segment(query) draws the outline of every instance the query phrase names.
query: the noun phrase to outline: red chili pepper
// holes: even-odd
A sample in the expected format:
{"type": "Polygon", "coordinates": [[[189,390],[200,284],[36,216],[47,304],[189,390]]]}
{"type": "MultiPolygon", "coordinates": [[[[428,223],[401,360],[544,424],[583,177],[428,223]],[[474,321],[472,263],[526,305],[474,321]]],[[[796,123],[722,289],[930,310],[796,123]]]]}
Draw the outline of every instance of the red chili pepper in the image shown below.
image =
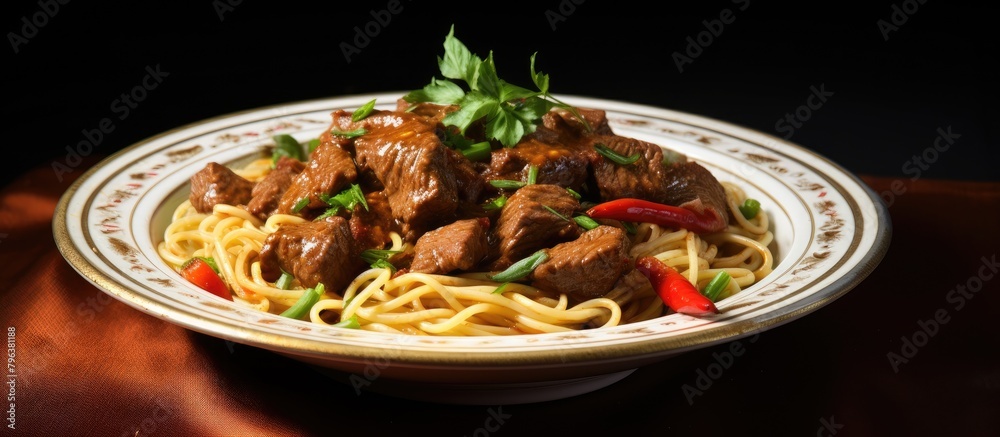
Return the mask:
{"type": "Polygon", "coordinates": [[[654,289],[669,308],[676,312],[699,317],[720,313],[712,301],[705,296],[682,275],[678,271],[653,256],[645,256],[637,259],[635,264],[638,271],[649,279],[654,289]]]}
{"type": "Polygon", "coordinates": [[[662,204],[635,198],[621,198],[599,204],[589,209],[587,215],[596,219],[615,219],[615,220],[657,224],[663,226],[683,228],[696,233],[708,233],[722,231],[726,226],[725,221],[716,214],[707,209],[705,213],[700,213],[680,207],[662,204]]]}
{"type": "Polygon", "coordinates": [[[211,293],[231,301],[233,300],[230,290],[224,282],[208,263],[201,259],[196,257],[186,262],[181,268],[180,273],[186,280],[211,293]]]}

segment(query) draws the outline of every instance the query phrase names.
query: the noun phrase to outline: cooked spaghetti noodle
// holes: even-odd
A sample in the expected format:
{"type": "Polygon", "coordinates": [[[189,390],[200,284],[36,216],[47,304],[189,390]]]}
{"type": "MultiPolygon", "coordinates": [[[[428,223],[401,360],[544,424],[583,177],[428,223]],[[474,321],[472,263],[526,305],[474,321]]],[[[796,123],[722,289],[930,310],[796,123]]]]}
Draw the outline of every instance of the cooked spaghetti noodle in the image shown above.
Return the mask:
{"type": "MultiPolygon", "coordinates": [[[[393,277],[391,269],[373,268],[359,273],[345,290],[330,290],[311,308],[308,317],[312,322],[328,325],[355,317],[361,329],[418,335],[501,335],[555,332],[625,324],[655,318],[669,312],[647,282],[644,287],[618,287],[603,297],[577,302],[565,294],[554,293],[516,282],[507,283],[498,294],[499,283],[489,280],[487,273],[436,275],[410,272],[393,277]]],[[[290,289],[283,289],[263,279],[258,257],[267,236],[285,224],[305,222],[303,217],[276,213],[263,222],[239,206],[217,204],[211,214],[198,213],[187,200],[175,208],[175,212],[157,251],[164,260],[178,269],[191,257],[210,257],[215,260],[222,278],[233,292],[234,302],[277,315],[294,304],[307,289],[294,282],[290,289]]],[[[773,239],[766,212],[762,210],[752,219],[745,219],[738,209],[746,198],[744,191],[734,183],[722,182],[734,220],[725,231],[701,235],[682,229],[671,229],[648,223],[639,224],[631,239],[630,257],[654,256],[677,270],[700,288],[721,271],[726,271],[732,278],[718,299],[734,295],[770,273],[774,259],[768,247],[773,239]]],[[[248,180],[258,181],[268,174],[270,159],[261,159],[235,172],[248,180]]],[[[413,249],[393,232],[391,250],[404,251],[413,249]]]]}

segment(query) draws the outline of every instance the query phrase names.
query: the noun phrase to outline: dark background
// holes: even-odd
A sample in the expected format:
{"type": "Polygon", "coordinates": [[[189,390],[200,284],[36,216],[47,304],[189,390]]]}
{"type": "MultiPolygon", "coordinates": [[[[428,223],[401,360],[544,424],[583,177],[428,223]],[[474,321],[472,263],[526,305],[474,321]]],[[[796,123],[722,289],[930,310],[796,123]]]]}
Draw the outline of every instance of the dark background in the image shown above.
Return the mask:
{"type": "MultiPolygon", "coordinates": [[[[538,51],[538,68],[551,75],[554,94],[582,95],[659,106],[719,119],[780,136],[775,123],[806,103],[813,85],[834,93],[790,137],[855,173],[901,179],[914,178],[915,156],[930,156],[919,179],[999,180],[995,15],[972,2],[865,1],[861,6],[842,2],[795,3],[708,1],[664,5],[653,11],[647,2],[546,0],[529,4],[409,2],[348,63],[340,47],[390,2],[329,2],[332,6],[317,10],[314,3],[244,1],[230,9],[225,1],[119,3],[72,0],[45,18],[45,24],[14,51],[11,34],[23,34],[23,18],[30,20],[44,9],[38,1],[3,2],[2,118],[8,159],[0,180],[5,183],[32,167],[66,161],[66,149],[85,139],[83,131],[97,129],[102,118],[113,118],[115,130],[103,136],[87,163],[149,137],[218,114],[318,98],[419,88],[438,72],[435,58],[452,23],[459,38],[480,56],[493,49],[502,78],[529,86],[528,57],[538,51]],[[705,30],[704,22],[733,9],[735,19],[680,73],[671,57],[705,30]],[[147,67],[169,73],[120,121],[110,105],[123,93],[142,83],[147,67]],[[961,135],[947,151],[933,151],[939,128],[961,135]],[[892,23],[895,12],[898,26],[885,40],[878,21],[892,23]],[[894,7],[919,5],[904,21],[894,7]],[[565,20],[550,23],[545,11],[559,12],[565,20]]],[[[900,351],[900,342],[941,308],[943,296],[980,265],[979,256],[995,254],[995,231],[971,242],[928,231],[927,241],[946,255],[923,254],[924,230],[937,231],[935,220],[949,212],[932,210],[932,214],[896,214],[923,210],[917,196],[901,196],[893,208],[896,248],[866,284],[894,284],[899,289],[869,285],[800,320],[764,333],[745,356],[691,404],[678,388],[695,382],[729,344],[691,352],[638,372],[599,393],[544,404],[504,407],[514,417],[503,434],[832,435],[842,425],[843,435],[996,435],[995,415],[999,385],[994,356],[998,345],[993,323],[998,306],[982,297],[941,330],[941,334],[899,371],[892,372],[885,352],[900,351]]],[[[486,406],[446,407],[368,395],[357,398],[351,388],[327,379],[312,379],[308,385],[295,378],[315,378],[309,368],[242,344],[230,349],[218,339],[193,334],[216,366],[249,402],[264,402],[273,416],[247,419],[327,425],[327,410],[339,412],[329,429],[344,427],[351,433],[411,433],[417,426],[451,435],[472,434],[486,416],[486,406]],[[302,371],[294,377],[259,378],[273,369],[302,371]],[[288,397],[300,395],[329,401],[309,403],[309,408],[288,397]]],[[[992,219],[969,212],[973,226],[992,219]]]]}
{"type": "Polygon", "coordinates": [[[315,4],[211,1],[189,2],[69,2],[61,6],[43,19],[39,1],[6,2],[1,23],[6,34],[2,107],[9,148],[24,159],[2,175],[4,183],[26,167],[67,161],[66,147],[76,145],[107,116],[116,128],[102,138],[90,157],[97,158],[174,127],[213,116],[258,107],[340,95],[420,88],[438,73],[435,59],[450,25],[455,24],[457,37],[481,57],[493,50],[502,79],[529,87],[528,58],[538,51],[537,67],[551,76],[552,92],[629,101],[704,115],[785,137],[775,123],[806,103],[814,85],[833,93],[789,139],[828,157],[856,173],[885,176],[996,180],[997,142],[996,76],[997,46],[990,15],[982,7],[936,1],[871,1],[861,6],[838,3],[778,5],[756,1],[715,1],[653,9],[635,2],[550,0],[521,5],[506,2],[486,4],[399,1],[400,10],[348,62],[339,44],[353,41],[355,30],[373,20],[371,12],[387,9],[388,1],[344,2],[319,10],[315,4]],[[703,20],[717,20],[724,9],[730,9],[735,19],[680,71],[672,58],[706,29],[703,20]],[[111,103],[142,82],[147,66],[169,74],[120,121],[111,103]],[[932,147],[940,127],[961,135],[946,152],[927,152],[932,161],[920,169],[913,157],[932,147]],[[31,34],[21,18],[45,24],[15,50],[11,40],[31,34]],[[894,23],[900,24],[885,38],[877,22],[894,23]]]}

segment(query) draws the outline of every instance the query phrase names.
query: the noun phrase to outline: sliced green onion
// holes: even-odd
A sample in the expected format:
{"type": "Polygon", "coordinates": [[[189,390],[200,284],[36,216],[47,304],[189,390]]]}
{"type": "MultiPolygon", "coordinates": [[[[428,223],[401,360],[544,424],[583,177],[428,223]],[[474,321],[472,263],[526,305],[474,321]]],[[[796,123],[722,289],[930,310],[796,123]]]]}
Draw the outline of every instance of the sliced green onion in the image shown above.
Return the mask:
{"type": "Polygon", "coordinates": [[[502,294],[504,290],[510,282],[504,282],[498,286],[492,293],[493,294],[502,294]]]}
{"type": "Polygon", "coordinates": [[[461,150],[461,152],[465,157],[471,161],[484,161],[490,157],[491,149],[491,144],[488,142],[480,142],[461,150]]]}
{"type": "Polygon", "coordinates": [[[492,276],[488,276],[491,280],[499,282],[510,282],[520,280],[527,276],[542,263],[548,259],[548,253],[544,249],[538,251],[531,255],[513,264],[504,271],[492,276]]]}
{"type": "Polygon", "coordinates": [[[352,121],[357,122],[365,118],[373,112],[376,100],[373,99],[364,105],[356,109],[352,114],[352,121]]]}
{"type": "Polygon", "coordinates": [[[371,264],[371,268],[378,268],[387,269],[393,274],[395,274],[397,270],[395,266],[389,261],[384,259],[380,259],[371,264]]]}
{"type": "Polygon", "coordinates": [[[299,212],[307,206],[310,202],[310,200],[308,196],[300,199],[292,208],[293,212],[299,212]]]}
{"type": "Polygon", "coordinates": [[[543,205],[543,207],[561,219],[565,221],[571,221],[567,217],[550,207],[546,205],[543,205]]]}
{"type": "Polygon", "coordinates": [[[501,209],[506,203],[508,199],[506,196],[501,195],[492,201],[486,203],[482,206],[486,210],[494,210],[501,209]]]}
{"type": "Polygon", "coordinates": [[[746,219],[750,220],[757,216],[760,210],[760,204],[757,200],[749,198],[745,200],[744,204],[739,206],[739,210],[746,219]]]}
{"type": "Polygon", "coordinates": [[[570,188],[567,187],[566,189],[570,194],[572,196],[577,200],[580,200],[582,197],[582,195],[574,190],[570,188]]]}
{"type": "Polygon", "coordinates": [[[526,185],[524,182],[520,181],[508,180],[504,180],[499,179],[495,180],[490,180],[490,184],[494,187],[502,189],[517,189],[522,187],[526,185]]]}
{"type": "Polygon", "coordinates": [[[290,287],[294,278],[291,274],[282,270],[282,273],[278,280],[275,282],[275,286],[280,289],[284,290],[288,290],[290,287]]]}
{"type": "Polygon", "coordinates": [[[367,133],[366,129],[362,127],[363,128],[358,128],[354,130],[349,131],[331,130],[330,134],[335,136],[339,136],[347,138],[353,138],[361,136],[367,133]]]}
{"type": "Polygon", "coordinates": [[[530,165],[528,171],[527,184],[531,185],[536,183],[539,170],[536,165],[530,165]]]}
{"type": "Polygon", "coordinates": [[[596,144],[595,147],[596,151],[604,157],[619,165],[628,165],[634,163],[640,158],[640,154],[636,153],[626,157],[616,152],[610,148],[602,144],[596,144]]]}
{"type": "Polygon", "coordinates": [[[726,289],[732,277],[724,270],[716,274],[716,275],[706,286],[702,293],[707,297],[714,302],[717,300],[722,291],[726,289]]]}
{"type": "Polygon", "coordinates": [[[379,260],[387,260],[396,254],[402,252],[398,250],[376,249],[368,249],[363,251],[360,255],[361,257],[366,263],[371,264],[379,260]]]}
{"type": "Polygon", "coordinates": [[[601,225],[590,217],[585,215],[581,215],[573,218],[574,221],[580,226],[587,230],[591,230],[601,225]]]}
{"type": "Polygon", "coordinates": [[[628,234],[632,234],[632,235],[636,234],[637,230],[635,223],[623,221],[621,223],[622,225],[625,229],[628,234]]]}
{"type": "Polygon", "coordinates": [[[356,329],[360,328],[360,324],[358,320],[357,315],[352,315],[348,320],[344,320],[330,326],[342,328],[356,329]]]}
{"type": "Polygon", "coordinates": [[[320,298],[325,292],[323,284],[319,283],[313,288],[307,289],[294,305],[280,314],[282,316],[296,319],[300,319],[308,313],[311,308],[320,298]]]}

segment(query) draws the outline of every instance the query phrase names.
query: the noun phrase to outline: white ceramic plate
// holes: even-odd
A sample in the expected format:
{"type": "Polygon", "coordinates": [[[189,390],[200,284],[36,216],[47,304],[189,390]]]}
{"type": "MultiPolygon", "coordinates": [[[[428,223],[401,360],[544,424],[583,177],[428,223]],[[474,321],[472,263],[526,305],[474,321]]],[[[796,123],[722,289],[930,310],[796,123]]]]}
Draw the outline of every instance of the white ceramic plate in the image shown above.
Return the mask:
{"type": "Polygon", "coordinates": [[[209,162],[236,164],[259,156],[274,134],[287,133],[302,141],[314,138],[329,124],[334,109],[354,109],[375,98],[380,109],[392,109],[403,92],[315,100],[247,111],[188,125],[138,143],[104,160],[78,179],[61,198],[53,224],[55,240],[63,256],[86,279],[116,298],[148,314],[201,333],[269,350],[310,363],[356,387],[393,395],[440,402],[508,404],[551,400],[585,393],[614,383],[638,368],[682,352],[740,338],[786,323],[820,308],[852,289],[874,269],[887,250],[891,232],[887,211],[876,195],[854,176],[823,157],[779,138],[720,121],[661,108],[574,96],[558,96],[570,105],[606,109],[612,129],[618,134],[646,140],[683,153],[709,168],[720,180],[737,182],[771,214],[776,258],[774,272],[759,283],[718,304],[722,314],[705,319],[676,314],[641,323],[562,334],[520,335],[494,338],[403,336],[321,326],[243,308],[192,287],[158,257],[156,246],[175,206],[187,197],[189,178],[209,162]]]}

